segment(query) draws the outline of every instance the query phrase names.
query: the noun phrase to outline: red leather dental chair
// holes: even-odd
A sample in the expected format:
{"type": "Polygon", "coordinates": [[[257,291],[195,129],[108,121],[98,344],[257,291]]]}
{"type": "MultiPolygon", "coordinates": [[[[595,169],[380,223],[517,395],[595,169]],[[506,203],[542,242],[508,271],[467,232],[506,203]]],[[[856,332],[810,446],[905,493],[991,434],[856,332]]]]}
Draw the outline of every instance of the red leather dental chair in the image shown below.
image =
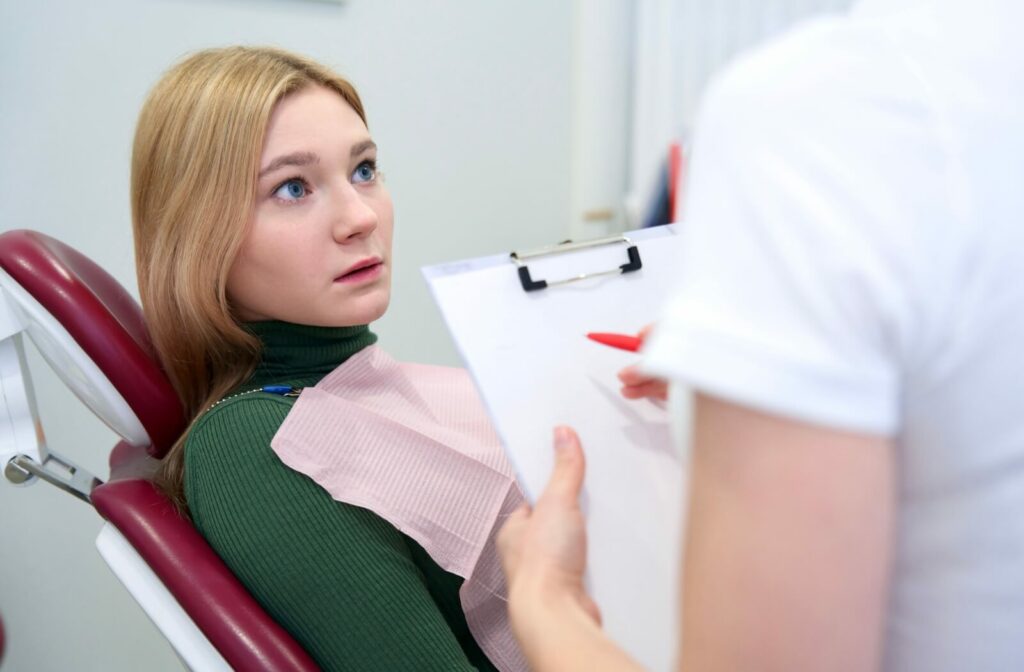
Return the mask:
{"type": "MultiPolygon", "coordinates": [[[[302,671],[318,669],[303,649],[268,617],[193,527],[148,480],[158,458],[165,454],[185,426],[179,401],[155,358],[139,305],[111,276],[77,251],[46,235],[25,229],[0,233],[0,383],[7,412],[0,420],[0,467],[10,482],[47,481],[91,504],[106,521],[96,541],[100,554],[166,637],[189,668],[196,670],[239,670],[302,671]],[[80,399],[123,439],[110,452],[110,479],[105,484],[49,450],[40,437],[21,335],[31,338],[43,356],[80,399]]],[[[4,637],[0,629],[0,656],[4,637]]]]}

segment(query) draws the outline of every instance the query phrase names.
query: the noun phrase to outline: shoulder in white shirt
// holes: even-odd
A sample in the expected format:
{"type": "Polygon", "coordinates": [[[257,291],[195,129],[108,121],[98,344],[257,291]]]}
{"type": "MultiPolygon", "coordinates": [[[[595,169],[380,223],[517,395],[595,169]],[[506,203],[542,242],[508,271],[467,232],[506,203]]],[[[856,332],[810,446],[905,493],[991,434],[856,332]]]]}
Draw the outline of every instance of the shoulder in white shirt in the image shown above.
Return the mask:
{"type": "Polygon", "coordinates": [[[706,97],[697,125],[691,183],[683,220],[686,244],[679,284],[646,353],[649,368],[741,405],[817,424],[897,438],[900,457],[900,525],[887,644],[888,670],[1024,669],[1024,448],[1024,187],[1024,43],[1014,33],[1024,21],[1022,5],[1008,0],[908,1],[859,6],[849,17],[815,21],[740,60],[718,78],[706,97]]]}

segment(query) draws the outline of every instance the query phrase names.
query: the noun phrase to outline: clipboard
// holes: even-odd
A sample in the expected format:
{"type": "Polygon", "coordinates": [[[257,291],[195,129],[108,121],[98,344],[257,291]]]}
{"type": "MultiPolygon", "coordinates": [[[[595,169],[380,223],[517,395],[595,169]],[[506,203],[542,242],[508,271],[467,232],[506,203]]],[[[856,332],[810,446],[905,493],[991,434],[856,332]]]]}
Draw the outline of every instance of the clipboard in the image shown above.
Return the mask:
{"type": "Polygon", "coordinates": [[[681,236],[676,224],[593,241],[561,244],[525,252],[514,252],[426,267],[422,270],[455,342],[479,390],[528,499],[533,501],[546,485],[553,464],[552,427],[563,423],[577,429],[588,461],[582,503],[588,527],[588,589],[602,611],[605,631],[640,663],[652,670],[671,670],[676,650],[680,542],[684,489],[684,457],[677,441],[673,440],[669,412],[650,400],[624,400],[616,372],[640,359],[638,355],[595,343],[585,337],[591,331],[634,333],[657,318],[671,285],[680,256],[681,236]]]}

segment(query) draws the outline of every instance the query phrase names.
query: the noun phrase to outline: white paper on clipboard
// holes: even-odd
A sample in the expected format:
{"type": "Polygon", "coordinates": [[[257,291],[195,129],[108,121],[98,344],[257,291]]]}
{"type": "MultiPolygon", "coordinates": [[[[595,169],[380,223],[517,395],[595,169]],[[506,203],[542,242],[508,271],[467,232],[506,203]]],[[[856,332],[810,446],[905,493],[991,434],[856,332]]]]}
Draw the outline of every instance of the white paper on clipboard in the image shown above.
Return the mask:
{"type": "MultiPolygon", "coordinates": [[[[639,252],[642,269],[528,292],[524,291],[512,259],[505,254],[423,268],[423,272],[465,363],[474,379],[528,498],[533,501],[546,484],[553,464],[552,427],[561,424],[571,425],[580,435],[588,463],[583,502],[588,528],[588,578],[591,594],[601,608],[606,632],[649,670],[670,670],[676,649],[679,549],[684,481],[681,451],[672,439],[668,412],[651,401],[625,401],[619,393],[618,370],[639,360],[638,355],[594,343],[584,336],[591,331],[632,334],[657,319],[678,262],[681,236],[674,225],[625,233],[639,252]]],[[[606,245],[529,259],[531,278],[555,280],[617,267],[627,261],[624,245],[606,245]]]]}

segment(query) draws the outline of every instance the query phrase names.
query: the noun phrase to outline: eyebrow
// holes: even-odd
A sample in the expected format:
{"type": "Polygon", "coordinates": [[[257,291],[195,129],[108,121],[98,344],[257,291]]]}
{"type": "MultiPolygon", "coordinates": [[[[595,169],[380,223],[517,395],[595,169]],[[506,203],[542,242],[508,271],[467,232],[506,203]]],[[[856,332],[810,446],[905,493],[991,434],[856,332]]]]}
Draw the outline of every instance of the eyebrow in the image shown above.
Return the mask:
{"type": "MultiPolygon", "coordinates": [[[[260,171],[258,175],[258,179],[284,166],[305,166],[318,164],[320,160],[319,156],[311,152],[296,152],[285,155],[276,158],[260,171]]],[[[353,158],[369,150],[378,148],[374,141],[368,139],[354,145],[351,150],[350,154],[353,158]]]]}
{"type": "Polygon", "coordinates": [[[267,174],[285,166],[305,166],[319,163],[319,156],[311,152],[296,152],[275,158],[267,166],[260,170],[257,178],[262,178],[267,174]]]}
{"type": "Polygon", "coordinates": [[[368,139],[358,143],[352,147],[350,155],[354,158],[368,150],[377,148],[376,143],[372,140],[368,139]]]}

